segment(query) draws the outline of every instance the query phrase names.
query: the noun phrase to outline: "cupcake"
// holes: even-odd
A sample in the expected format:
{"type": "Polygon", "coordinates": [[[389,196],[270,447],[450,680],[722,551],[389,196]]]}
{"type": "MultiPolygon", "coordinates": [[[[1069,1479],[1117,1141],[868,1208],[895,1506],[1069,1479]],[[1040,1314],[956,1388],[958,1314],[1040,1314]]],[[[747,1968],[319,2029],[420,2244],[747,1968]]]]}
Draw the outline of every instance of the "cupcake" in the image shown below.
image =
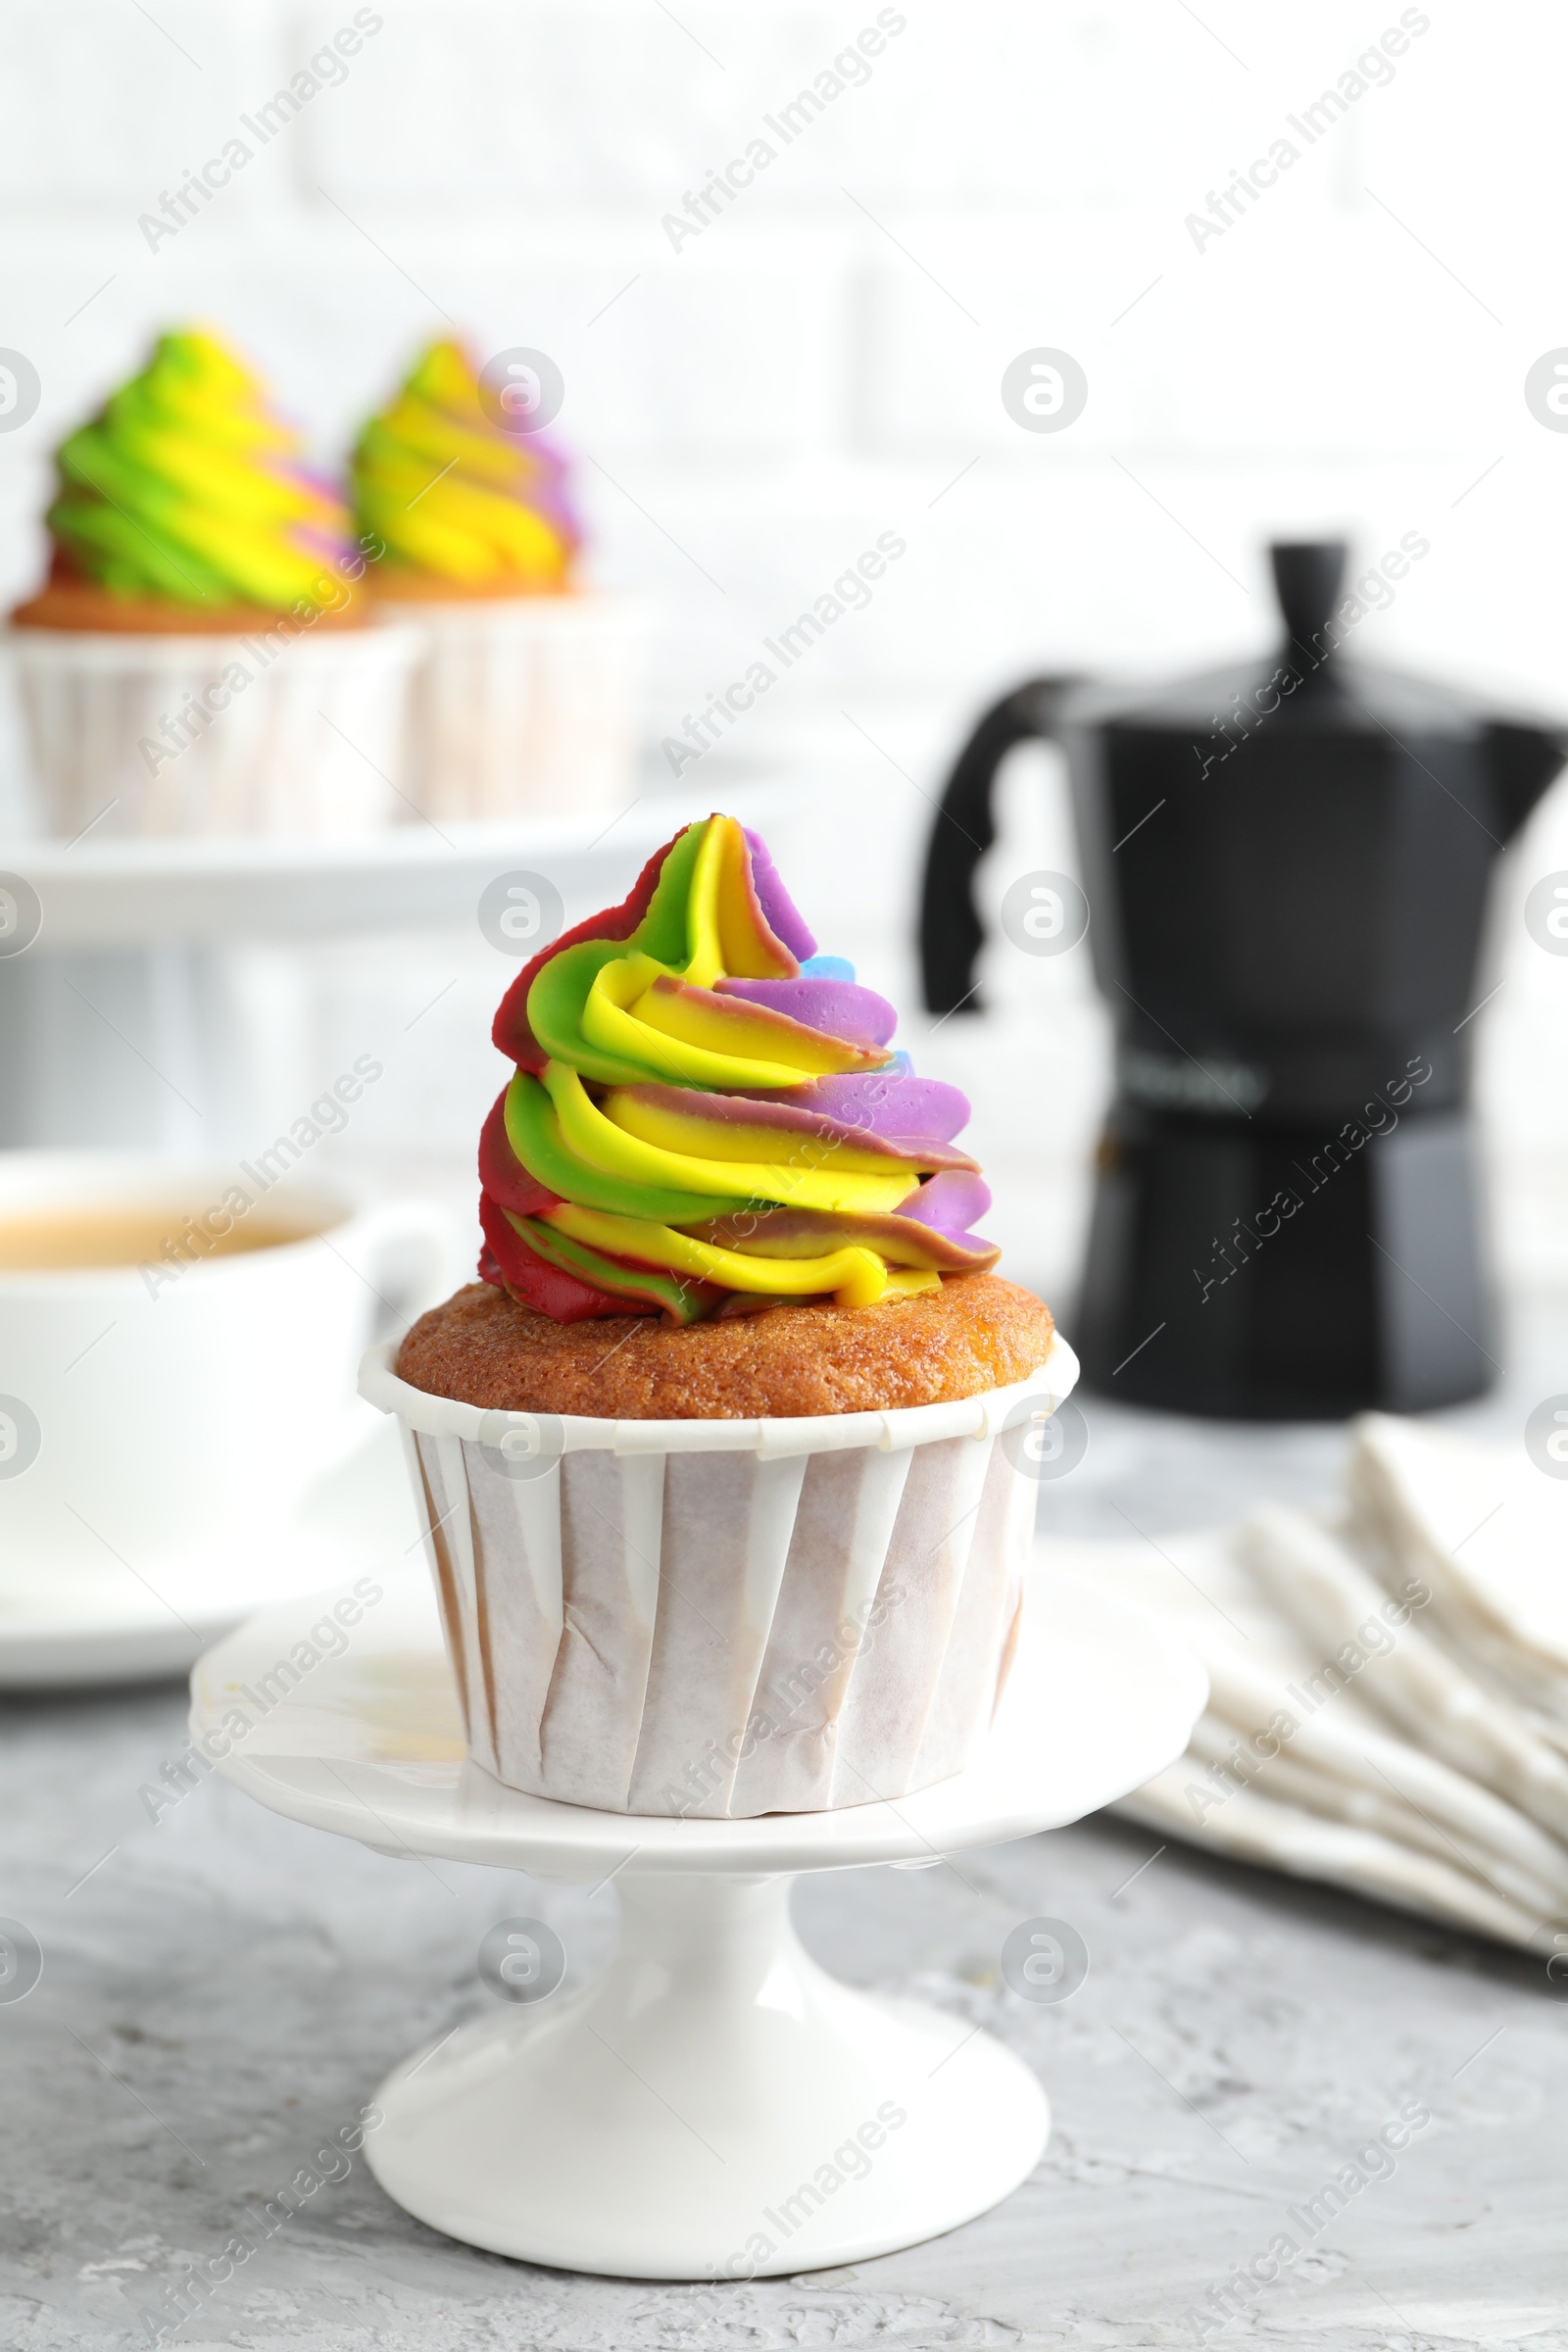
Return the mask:
{"type": "Polygon", "coordinates": [[[416,633],[373,631],[350,513],[333,488],[300,464],[298,435],[273,412],[259,381],[214,333],[193,329],[163,334],[146,367],[58,450],[59,495],[46,516],[55,552],[45,586],[11,614],[13,652],[33,760],[56,834],[356,833],[391,818],[405,696],[416,633]]]}
{"type": "Polygon", "coordinates": [[[627,1814],[736,1816],[832,1808],[902,1795],[960,1771],[988,1728],[1016,1642],[1040,1432],[1076,1371],[1042,1303],[992,1272],[998,1252],[972,1230],[990,1200],[974,1161],[955,1144],[969,1107],[956,1088],[916,1077],[892,1044],[894,1009],[813,943],[758,838],[717,814],[686,828],[648,864],[627,902],[569,932],[524,969],[500,1005],[494,1041],[516,1066],[480,1136],[482,1277],[366,1360],[361,1392],[400,1419],[473,1759],[511,1788],[627,1814]]]}
{"type": "Polygon", "coordinates": [[[439,820],[583,813],[617,808],[635,766],[645,634],[637,612],[620,600],[582,589],[573,578],[581,542],[564,456],[544,431],[506,430],[486,405],[472,361],[455,341],[441,341],[428,348],[387,409],[365,426],[353,455],[352,477],[360,526],[385,544],[373,584],[386,612],[421,620],[427,650],[414,695],[414,798],[420,811],[439,820]]]}

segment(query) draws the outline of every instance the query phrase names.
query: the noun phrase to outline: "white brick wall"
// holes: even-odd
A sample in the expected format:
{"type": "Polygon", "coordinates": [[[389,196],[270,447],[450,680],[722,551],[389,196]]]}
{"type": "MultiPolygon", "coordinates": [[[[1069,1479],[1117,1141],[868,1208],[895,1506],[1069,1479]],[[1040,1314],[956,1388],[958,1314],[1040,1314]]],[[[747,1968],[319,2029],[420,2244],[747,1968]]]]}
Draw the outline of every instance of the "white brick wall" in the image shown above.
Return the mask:
{"type": "MultiPolygon", "coordinates": [[[[380,0],[381,29],[194,221],[150,252],[136,222],[355,15],[348,0],[296,8],[275,0],[11,0],[0,100],[0,341],[31,356],[45,386],[38,417],[0,441],[0,593],[21,592],[37,572],[49,448],[172,318],[207,314],[253,351],[329,458],[445,313],[485,348],[536,342],[561,361],[600,576],[651,592],[663,615],[650,728],[662,735],[885,528],[904,533],[908,555],[748,721],[727,772],[797,772],[803,745],[854,817],[855,866],[806,833],[803,894],[903,986],[910,879],[944,761],[979,699],[1031,668],[1161,670],[1265,643],[1272,626],[1259,549],[1270,531],[1348,527],[1368,554],[1420,527],[1433,554],[1360,638],[1364,650],[1566,710],[1568,437],[1543,431],[1522,405],[1526,367],[1568,334],[1560,240],[1560,116],[1568,25],[1544,0],[1432,8],[1388,87],[1372,88],[1226,235],[1198,252],[1183,222],[1400,16],[1396,0],[1330,0],[1310,13],[1246,0],[900,0],[905,28],[722,216],[674,251],[661,222],[878,17],[873,0],[380,0]],[[1038,342],[1070,349],[1089,372],[1089,408],[1059,438],[1017,431],[997,395],[1005,362],[1038,342]],[[845,708],[895,753],[913,790],[837,715],[845,708]]],[[[1498,1132],[1544,1151],[1568,1149],[1563,964],[1531,950],[1514,918],[1499,934],[1510,982],[1486,1017],[1486,1092],[1498,1132]]],[[[1561,799],[1516,858],[1515,909],[1530,874],[1568,861],[1561,799]]],[[[1097,1033],[1077,1107],[1036,1145],[1075,1152],[1092,1114],[1097,1033]]]]}

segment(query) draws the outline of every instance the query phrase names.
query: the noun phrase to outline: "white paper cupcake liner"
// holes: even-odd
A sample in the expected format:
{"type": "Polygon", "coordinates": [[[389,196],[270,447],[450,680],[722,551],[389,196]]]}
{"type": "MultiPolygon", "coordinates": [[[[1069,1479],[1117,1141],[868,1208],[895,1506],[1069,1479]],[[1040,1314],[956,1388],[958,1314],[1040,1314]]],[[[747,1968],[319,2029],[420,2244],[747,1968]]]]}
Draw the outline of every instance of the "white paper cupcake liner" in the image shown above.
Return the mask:
{"type": "Polygon", "coordinates": [[[418,812],[440,821],[615,811],[634,789],[647,666],[648,616],[634,602],[585,592],[492,601],[397,605],[388,610],[420,623],[426,644],[412,697],[412,798],[418,812]]]}
{"type": "Polygon", "coordinates": [[[987,1729],[1012,1657],[1038,1487],[1025,1438],[1031,1418],[1055,1409],[1077,1379],[1076,1358],[1059,1337],[1032,1380],[956,1403],[801,1419],[625,1421],[497,1413],[425,1394],[395,1377],[389,1346],[369,1350],[361,1369],[361,1395],[399,1419],[473,1758],[507,1785],[533,1794],[628,1814],[747,1817],[770,1811],[818,1811],[906,1794],[961,1771],[987,1729]]]}
{"type": "Polygon", "coordinates": [[[92,824],[95,840],[110,836],[358,835],[387,826],[402,809],[409,687],[421,637],[414,626],[286,633],[281,624],[244,636],[161,636],[18,628],[8,636],[34,768],[50,832],[70,840],[92,824]]]}

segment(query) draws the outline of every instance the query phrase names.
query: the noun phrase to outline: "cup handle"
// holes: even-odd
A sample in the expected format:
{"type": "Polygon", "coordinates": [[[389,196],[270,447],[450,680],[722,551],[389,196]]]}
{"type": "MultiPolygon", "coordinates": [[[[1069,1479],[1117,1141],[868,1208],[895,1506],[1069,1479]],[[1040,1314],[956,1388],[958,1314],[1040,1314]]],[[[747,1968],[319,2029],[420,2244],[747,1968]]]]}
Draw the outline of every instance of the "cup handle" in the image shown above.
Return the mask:
{"type": "Polygon", "coordinates": [[[460,1242],[453,1215],[436,1204],[412,1199],[369,1210],[355,1220],[351,1245],[334,1244],[367,1287],[367,1303],[370,1321],[364,1345],[401,1335],[410,1323],[461,1280],[460,1242]]]}
{"type": "Polygon", "coordinates": [[[347,1367],[343,1424],[337,1443],[327,1448],[333,1461],[363,1441],[372,1421],[354,1387],[359,1360],[368,1346],[402,1335],[416,1316],[447,1295],[463,1281],[462,1247],[455,1217],[435,1203],[412,1200],[371,1209],[356,1218],[344,1237],[328,1235],[332,1247],[358,1277],[363,1287],[364,1321],[347,1367]]]}

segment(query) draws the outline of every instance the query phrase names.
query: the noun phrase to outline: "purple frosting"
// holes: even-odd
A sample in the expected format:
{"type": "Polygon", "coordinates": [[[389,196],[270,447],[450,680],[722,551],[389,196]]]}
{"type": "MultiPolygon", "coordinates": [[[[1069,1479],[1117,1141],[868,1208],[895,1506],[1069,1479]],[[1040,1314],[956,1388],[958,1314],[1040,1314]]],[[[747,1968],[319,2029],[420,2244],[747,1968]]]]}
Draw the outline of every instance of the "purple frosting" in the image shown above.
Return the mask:
{"type": "Polygon", "coordinates": [[[988,1246],[967,1230],[990,1210],[993,1197],[980,1176],[962,1170],[940,1171],[922,1184],[912,1199],[900,1204],[898,1214],[982,1248],[988,1246]]]}
{"type": "Polygon", "coordinates": [[[552,524],[575,551],[582,543],[581,521],[571,492],[571,461],[550,434],[536,433],[527,437],[526,454],[536,462],[537,470],[523,494],[526,503],[552,524]]]}
{"type": "MultiPolygon", "coordinates": [[[[968,1155],[947,1146],[929,1128],[916,1135],[904,1120],[888,1131],[864,1117],[847,1118],[825,1095],[825,1088],[845,1082],[831,1078],[809,1088],[722,1095],[657,1083],[639,1083],[622,1090],[627,1096],[678,1114],[712,1120],[720,1125],[748,1126],[811,1136],[838,1143],[858,1142],[867,1150],[884,1145],[891,1163],[901,1158],[922,1160],[929,1166],[973,1167],[968,1155]]],[[[905,1081],[911,1086],[940,1082],[905,1081]]]]}
{"type": "Polygon", "coordinates": [[[895,1143],[949,1142],[968,1123],[971,1107],[961,1091],[944,1082],[892,1072],[833,1074],[815,1080],[808,1087],[772,1097],[824,1114],[847,1127],[877,1135],[895,1143]]]}
{"type": "Polygon", "coordinates": [[[816,942],[793,904],[775,868],[768,850],[759,835],[749,828],[742,828],[752,854],[752,878],[761,911],[774,935],[799,961],[815,954],[816,942]]]}
{"type": "Polygon", "coordinates": [[[319,558],[322,562],[342,569],[355,552],[346,537],[341,537],[318,524],[297,522],[288,527],[287,534],[297,547],[319,558]]]}
{"type": "Polygon", "coordinates": [[[898,1019],[894,1006],[872,992],[849,982],[802,977],[793,979],[719,979],[715,993],[741,998],[786,1015],[811,1029],[860,1046],[882,1046],[892,1038],[898,1019]]]}

